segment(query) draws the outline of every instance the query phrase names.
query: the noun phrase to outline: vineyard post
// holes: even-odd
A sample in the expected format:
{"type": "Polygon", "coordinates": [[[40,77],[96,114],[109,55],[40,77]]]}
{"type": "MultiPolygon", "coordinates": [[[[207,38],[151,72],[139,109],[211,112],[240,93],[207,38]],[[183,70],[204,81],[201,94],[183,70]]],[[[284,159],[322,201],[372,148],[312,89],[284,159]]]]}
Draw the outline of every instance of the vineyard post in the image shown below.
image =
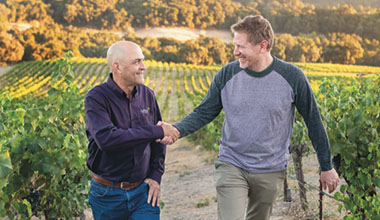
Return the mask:
{"type": "Polygon", "coordinates": [[[302,208],[306,211],[308,208],[306,193],[306,189],[304,185],[304,178],[302,164],[302,158],[303,154],[307,152],[307,147],[306,143],[302,143],[304,144],[297,145],[293,145],[291,146],[291,150],[294,166],[296,173],[297,178],[299,187],[299,192],[301,203],[302,208]]]}
{"type": "Polygon", "coordinates": [[[283,187],[284,185],[284,201],[287,202],[291,202],[292,198],[291,197],[291,191],[288,185],[287,178],[287,171],[285,171],[285,175],[284,182],[283,187]]]}
{"type": "MultiPolygon", "coordinates": [[[[323,212],[323,200],[322,185],[321,179],[320,177],[319,179],[320,186],[319,189],[320,189],[319,196],[319,219],[322,220],[323,212]]],[[[319,178],[320,176],[321,174],[319,171],[319,178]]]]}

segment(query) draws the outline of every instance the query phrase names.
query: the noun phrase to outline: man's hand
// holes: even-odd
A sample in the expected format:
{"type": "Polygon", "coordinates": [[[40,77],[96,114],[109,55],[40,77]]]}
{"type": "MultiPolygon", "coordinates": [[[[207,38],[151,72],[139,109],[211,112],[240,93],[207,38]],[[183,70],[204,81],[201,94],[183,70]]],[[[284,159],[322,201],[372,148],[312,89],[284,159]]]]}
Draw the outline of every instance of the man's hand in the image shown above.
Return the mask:
{"type": "Polygon", "coordinates": [[[148,198],[147,203],[150,203],[152,200],[152,207],[159,206],[160,204],[160,186],[157,181],[154,180],[149,178],[147,178],[143,181],[147,183],[149,187],[148,198]]]}
{"type": "Polygon", "coordinates": [[[339,177],[335,170],[336,169],[332,169],[328,171],[322,171],[321,174],[321,180],[324,191],[328,186],[329,192],[329,193],[333,192],[337,187],[339,182],[339,177]]]}
{"type": "Polygon", "coordinates": [[[178,130],[173,126],[170,124],[160,121],[157,124],[157,125],[162,127],[164,131],[164,138],[160,140],[161,139],[155,140],[158,142],[165,144],[173,144],[179,138],[180,134],[178,130]]]}
{"type": "Polygon", "coordinates": [[[174,143],[176,141],[173,141],[172,137],[168,136],[166,136],[162,139],[157,139],[156,142],[160,142],[161,144],[170,145],[174,143]]]}

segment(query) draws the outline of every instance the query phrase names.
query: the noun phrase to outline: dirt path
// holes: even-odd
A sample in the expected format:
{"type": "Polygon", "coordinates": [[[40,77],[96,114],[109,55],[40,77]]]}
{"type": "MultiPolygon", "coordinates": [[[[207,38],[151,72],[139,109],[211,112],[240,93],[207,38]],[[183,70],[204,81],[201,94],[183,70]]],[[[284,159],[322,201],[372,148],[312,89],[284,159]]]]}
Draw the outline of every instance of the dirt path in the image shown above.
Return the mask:
{"type": "MultiPolygon", "coordinates": [[[[0,77],[13,67],[14,66],[0,66],[0,77]]],[[[2,80],[0,78],[0,88],[2,88],[3,84],[2,80]]]]}
{"type": "MultiPolygon", "coordinates": [[[[201,150],[185,139],[181,139],[173,145],[168,146],[166,160],[166,170],[162,182],[161,200],[165,203],[160,216],[162,220],[212,220],[217,219],[216,191],[214,185],[214,162],[217,156],[215,152],[201,150]]],[[[289,178],[287,179],[292,192],[292,202],[283,202],[284,195],[282,190],[274,205],[271,220],[287,220],[318,219],[318,204],[319,195],[317,191],[308,190],[309,211],[305,213],[301,208],[298,195],[298,189],[297,182],[289,178]]],[[[304,159],[304,163],[305,181],[314,185],[318,184],[318,162],[314,154],[304,159]]],[[[334,200],[328,199],[324,199],[324,219],[328,219],[332,220],[343,219],[343,216],[336,211],[339,204],[334,200]]],[[[293,167],[291,160],[288,166],[293,167]]],[[[295,177],[289,168],[288,172],[295,177]]]]}
{"type": "Polygon", "coordinates": [[[163,177],[161,199],[165,204],[160,215],[162,220],[181,220],[200,219],[209,220],[216,219],[216,211],[214,179],[214,169],[212,161],[216,158],[215,154],[208,152],[198,150],[194,147],[185,139],[180,139],[179,141],[167,148],[166,165],[166,170],[163,177]]]}
{"type": "MultiPolygon", "coordinates": [[[[166,171],[163,177],[161,199],[164,203],[161,215],[161,220],[210,220],[217,219],[217,214],[216,193],[214,185],[214,162],[216,158],[216,153],[205,151],[193,146],[186,139],[182,139],[167,148],[166,167],[166,171]]],[[[295,204],[282,202],[282,196],[280,196],[273,210],[271,220],[295,219],[299,219],[294,212],[297,208],[295,204]]]]}

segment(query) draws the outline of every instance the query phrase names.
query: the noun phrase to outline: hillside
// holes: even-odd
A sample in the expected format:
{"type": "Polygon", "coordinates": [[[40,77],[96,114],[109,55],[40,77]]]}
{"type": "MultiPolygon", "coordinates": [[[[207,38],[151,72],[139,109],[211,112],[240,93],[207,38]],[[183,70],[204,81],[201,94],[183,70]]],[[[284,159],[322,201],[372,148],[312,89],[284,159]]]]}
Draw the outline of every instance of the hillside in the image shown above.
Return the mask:
{"type": "Polygon", "coordinates": [[[330,7],[342,5],[346,4],[356,6],[354,7],[362,6],[367,7],[380,8],[380,2],[377,0],[359,0],[361,1],[355,0],[333,0],[335,1],[327,0],[301,0],[304,2],[310,4],[312,4],[318,7],[330,7]]]}
{"type": "Polygon", "coordinates": [[[337,7],[323,8],[297,0],[282,0],[260,1],[235,0],[217,1],[212,0],[200,1],[182,1],[174,0],[166,1],[118,0],[105,2],[98,0],[65,1],[55,0],[12,1],[7,0],[0,3],[0,43],[5,49],[0,51],[0,65],[13,64],[21,61],[50,59],[60,57],[68,50],[72,50],[76,56],[91,57],[105,57],[106,49],[114,42],[120,40],[131,40],[141,45],[148,59],[166,62],[175,62],[210,65],[226,63],[234,59],[232,51],[231,36],[229,28],[240,19],[251,14],[261,14],[271,22],[277,39],[273,49],[273,54],[282,59],[293,62],[326,62],[346,64],[380,65],[380,28],[374,28],[380,26],[380,10],[374,7],[355,7],[351,5],[341,5],[337,7]],[[17,23],[31,25],[28,29],[16,28],[17,23]],[[217,34],[219,39],[213,38],[217,34]]]}

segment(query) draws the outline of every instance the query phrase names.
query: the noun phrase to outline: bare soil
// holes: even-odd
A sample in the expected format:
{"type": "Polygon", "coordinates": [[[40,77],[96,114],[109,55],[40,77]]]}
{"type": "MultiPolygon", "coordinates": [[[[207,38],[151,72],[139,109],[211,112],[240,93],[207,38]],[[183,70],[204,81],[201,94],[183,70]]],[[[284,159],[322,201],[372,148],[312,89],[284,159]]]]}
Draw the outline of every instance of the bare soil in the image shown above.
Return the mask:
{"type": "MultiPolygon", "coordinates": [[[[12,68],[12,66],[0,66],[0,77],[12,68]]],[[[2,80],[0,78],[0,88],[2,88],[3,84],[2,80]]]]}
{"type": "MultiPolygon", "coordinates": [[[[214,185],[214,162],[217,157],[216,152],[201,150],[201,146],[196,146],[184,139],[181,139],[173,145],[168,146],[166,160],[166,169],[161,186],[161,199],[164,205],[161,211],[161,219],[166,220],[210,220],[217,219],[217,214],[216,193],[214,185]]],[[[298,195],[298,186],[296,181],[288,178],[288,182],[291,188],[292,202],[284,202],[284,195],[282,191],[274,206],[271,218],[271,220],[278,220],[319,219],[319,192],[308,188],[307,195],[309,203],[309,207],[308,211],[302,211],[301,204],[298,195]]],[[[305,181],[319,187],[318,162],[314,154],[304,158],[304,162],[305,181]]],[[[324,197],[323,202],[323,219],[343,219],[343,215],[337,211],[340,202],[324,197]]],[[[289,175],[296,176],[292,170],[292,164],[290,161],[289,175]]]]}
{"type": "Polygon", "coordinates": [[[11,66],[0,66],[0,76],[4,74],[13,67],[11,66]]]}

